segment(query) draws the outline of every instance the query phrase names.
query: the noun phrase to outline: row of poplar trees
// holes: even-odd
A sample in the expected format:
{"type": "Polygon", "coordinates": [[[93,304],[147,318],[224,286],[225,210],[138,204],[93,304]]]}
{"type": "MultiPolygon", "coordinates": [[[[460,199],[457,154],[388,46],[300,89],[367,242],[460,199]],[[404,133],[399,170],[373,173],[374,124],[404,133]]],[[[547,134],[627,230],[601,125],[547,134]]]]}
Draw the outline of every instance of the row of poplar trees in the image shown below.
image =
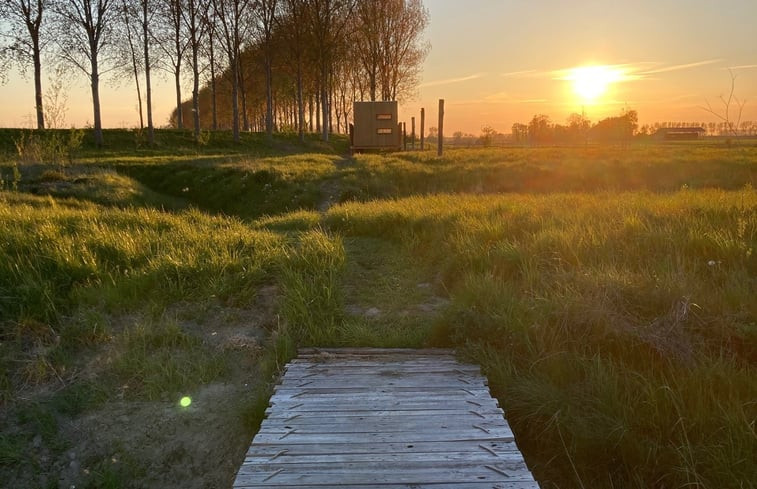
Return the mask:
{"type": "Polygon", "coordinates": [[[422,38],[429,16],[421,0],[0,0],[0,52],[3,70],[15,63],[25,73],[33,71],[37,128],[45,128],[42,85],[42,60],[52,60],[72,66],[88,78],[92,94],[95,144],[103,145],[100,99],[101,77],[130,78],[136,88],[141,126],[145,127],[149,143],[155,142],[152,105],[154,72],[169,73],[175,83],[176,105],[170,120],[177,128],[184,128],[189,115],[196,138],[203,128],[216,129],[229,128],[238,142],[241,130],[263,129],[271,136],[275,130],[295,129],[303,139],[306,131],[318,130],[326,141],[332,131],[346,128],[352,100],[396,100],[412,94],[419,80],[421,65],[431,47],[422,38]],[[182,86],[191,82],[192,101],[182,102],[182,86]]]}

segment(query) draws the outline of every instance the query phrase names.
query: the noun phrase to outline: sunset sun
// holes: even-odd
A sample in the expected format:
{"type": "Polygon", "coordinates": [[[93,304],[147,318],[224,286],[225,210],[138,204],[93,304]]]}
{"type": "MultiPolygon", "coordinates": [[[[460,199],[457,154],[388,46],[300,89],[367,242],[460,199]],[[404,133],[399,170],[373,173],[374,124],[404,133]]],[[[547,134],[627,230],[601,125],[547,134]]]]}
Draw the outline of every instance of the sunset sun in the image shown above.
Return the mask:
{"type": "Polygon", "coordinates": [[[609,66],[582,66],[568,70],[564,79],[572,83],[573,92],[585,103],[596,103],[607,91],[611,85],[623,79],[623,73],[620,69],[609,66]]]}

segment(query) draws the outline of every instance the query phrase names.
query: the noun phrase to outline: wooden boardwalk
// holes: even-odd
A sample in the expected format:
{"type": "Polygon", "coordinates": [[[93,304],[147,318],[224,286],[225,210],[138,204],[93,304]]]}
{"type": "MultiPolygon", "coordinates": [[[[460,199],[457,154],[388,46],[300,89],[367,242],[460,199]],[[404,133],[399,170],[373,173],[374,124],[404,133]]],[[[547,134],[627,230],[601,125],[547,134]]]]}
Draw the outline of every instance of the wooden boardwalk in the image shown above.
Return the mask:
{"type": "Polygon", "coordinates": [[[304,351],[286,367],[286,371],[272,398],[264,420],[236,477],[234,488],[359,489],[373,488],[390,489],[409,488],[458,489],[539,489],[517,448],[512,433],[496,400],[492,398],[478,367],[461,363],[447,350],[328,349],[304,351]]]}

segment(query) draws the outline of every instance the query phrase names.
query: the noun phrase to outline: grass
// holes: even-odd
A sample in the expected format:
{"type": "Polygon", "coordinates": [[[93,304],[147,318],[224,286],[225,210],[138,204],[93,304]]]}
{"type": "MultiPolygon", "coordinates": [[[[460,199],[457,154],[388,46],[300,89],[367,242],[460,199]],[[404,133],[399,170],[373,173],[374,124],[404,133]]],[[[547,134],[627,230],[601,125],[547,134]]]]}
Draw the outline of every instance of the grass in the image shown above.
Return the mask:
{"type": "Polygon", "coordinates": [[[410,246],[418,258],[438,268],[453,302],[431,336],[439,344],[459,346],[486,371],[538,479],[547,485],[598,487],[749,487],[757,478],[754,460],[757,387],[754,367],[757,356],[757,279],[757,193],[749,186],[741,191],[685,190],[669,194],[619,193],[492,196],[436,196],[337,206],[326,213],[325,224],[347,236],[389,237],[401,246],[410,246]]]}
{"type": "MultiPolygon", "coordinates": [[[[452,345],[483,368],[542,487],[755,487],[757,363],[757,195],[752,187],[757,175],[757,148],[698,145],[618,148],[524,148],[448,151],[443,158],[424,152],[344,157],[341,146],[299,145],[287,136],[270,143],[253,134],[228,150],[222,134],[199,148],[185,132],[161,132],[157,148],[137,147],[138,134],[123,131],[106,134],[106,149],[97,151],[85,140],[74,164],[53,167],[7,162],[1,170],[6,191],[0,192],[0,394],[7,412],[26,413],[14,422],[0,419],[0,475],[20,463],[29,470],[42,470],[23,457],[36,434],[44,433],[43,446],[65,450],[58,424],[119,399],[157,402],[231,376],[240,365],[251,365],[261,383],[238,409],[240,427],[255,432],[272,389],[267,383],[301,345],[393,346],[452,345]],[[211,346],[208,330],[216,306],[250,308],[262,286],[278,287],[277,315],[260,357],[233,356],[211,346]],[[16,398],[42,388],[31,402],[16,398]],[[92,358],[109,358],[92,370],[92,358]]],[[[88,481],[91,487],[124,487],[140,470],[110,466],[105,458],[88,481]]]]}

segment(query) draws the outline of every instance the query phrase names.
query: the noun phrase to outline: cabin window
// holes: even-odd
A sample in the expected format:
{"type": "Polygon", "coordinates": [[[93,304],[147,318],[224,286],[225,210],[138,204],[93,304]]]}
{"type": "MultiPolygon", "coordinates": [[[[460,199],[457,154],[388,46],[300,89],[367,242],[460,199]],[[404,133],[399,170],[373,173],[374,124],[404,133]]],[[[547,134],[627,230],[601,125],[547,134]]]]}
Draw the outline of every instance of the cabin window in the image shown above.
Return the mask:
{"type": "Polygon", "coordinates": [[[390,128],[378,128],[377,130],[377,134],[384,135],[388,134],[392,134],[392,129],[390,128]]]}
{"type": "Polygon", "coordinates": [[[376,117],[377,120],[392,120],[392,114],[377,114],[376,117]]]}

